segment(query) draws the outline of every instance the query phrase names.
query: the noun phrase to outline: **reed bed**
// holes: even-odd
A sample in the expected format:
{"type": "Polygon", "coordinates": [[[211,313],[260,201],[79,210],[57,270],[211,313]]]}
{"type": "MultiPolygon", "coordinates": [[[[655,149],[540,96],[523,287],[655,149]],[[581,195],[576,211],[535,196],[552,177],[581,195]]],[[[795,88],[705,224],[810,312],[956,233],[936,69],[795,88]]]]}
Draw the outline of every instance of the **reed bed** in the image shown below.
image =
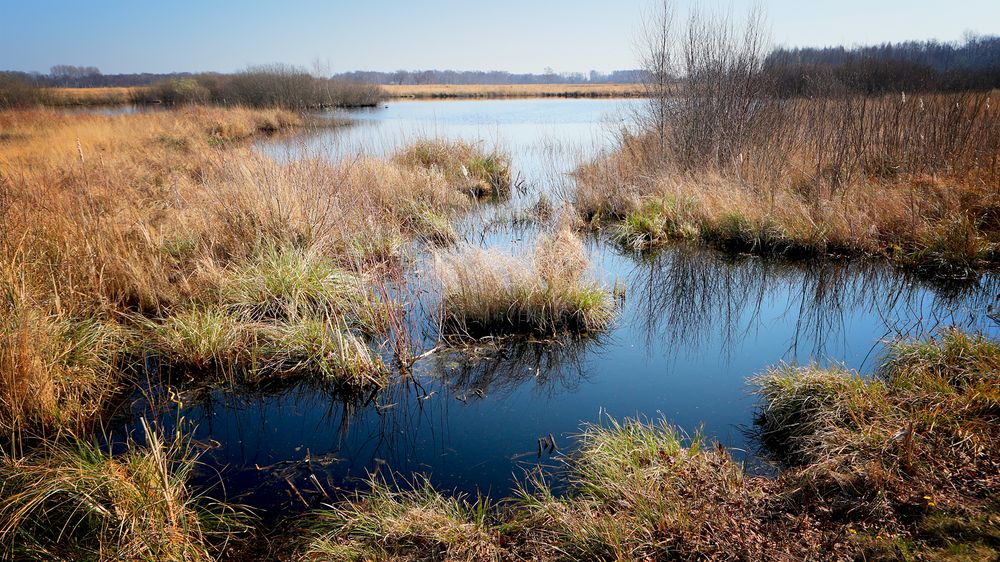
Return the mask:
{"type": "Polygon", "coordinates": [[[987,95],[953,94],[915,97],[889,96],[874,98],[785,101],[754,114],[754,130],[733,146],[715,146],[727,139],[723,134],[700,150],[677,147],[695,153],[718,153],[709,162],[662,149],[655,134],[626,136],[617,154],[578,170],[575,205],[596,224],[610,221],[611,234],[626,247],[643,249],[681,238],[699,239],[726,249],[790,255],[882,255],[906,265],[966,272],[995,263],[1000,236],[996,219],[1000,206],[1000,139],[993,133],[1000,124],[1000,114],[987,95]]]}
{"type": "Polygon", "coordinates": [[[602,331],[611,325],[616,315],[616,304],[608,288],[586,277],[589,264],[581,239],[565,224],[553,232],[539,237],[532,257],[528,258],[472,247],[437,253],[435,257],[435,270],[443,288],[442,306],[443,330],[447,335],[468,336],[496,335],[517,332],[551,335],[567,332],[581,333],[602,331]]]}
{"type": "Polygon", "coordinates": [[[124,105],[132,102],[139,97],[145,88],[141,87],[98,87],[76,88],[46,88],[42,89],[44,105],[53,106],[103,106],[124,105]]]}
{"type": "Polygon", "coordinates": [[[629,248],[646,249],[679,238],[695,238],[728,250],[791,255],[880,255],[911,267],[963,274],[997,264],[1000,239],[1000,135],[1000,109],[992,92],[857,94],[831,83],[818,83],[808,97],[787,98],[775,95],[773,68],[765,67],[766,31],[758,12],[745,19],[694,12],[686,21],[674,17],[669,1],[649,24],[644,42],[649,101],[635,129],[623,133],[616,151],[576,171],[575,207],[596,226],[609,226],[613,237],[629,248]]]}

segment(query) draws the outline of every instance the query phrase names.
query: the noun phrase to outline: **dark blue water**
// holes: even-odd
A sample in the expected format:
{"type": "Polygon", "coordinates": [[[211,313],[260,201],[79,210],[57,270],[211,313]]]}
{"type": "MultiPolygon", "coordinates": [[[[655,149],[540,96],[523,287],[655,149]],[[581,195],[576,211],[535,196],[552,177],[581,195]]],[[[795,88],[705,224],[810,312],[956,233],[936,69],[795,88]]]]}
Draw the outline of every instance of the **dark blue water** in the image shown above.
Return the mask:
{"type": "MultiPolygon", "coordinates": [[[[865,371],[874,368],[888,338],[926,334],[948,324],[997,333],[996,325],[986,317],[986,306],[1000,291],[1000,282],[992,276],[960,284],[934,284],[903,274],[886,265],[868,262],[790,263],[679,246],[652,256],[627,255],[596,238],[588,240],[595,275],[609,283],[625,282],[626,297],[619,320],[611,331],[597,338],[544,343],[514,342],[481,345],[471,350],[434,353],[416,364],[413,373],[379,394],[346,398],[309,383],[270,391],[215,389],[185,392],[181,414],[199,439],[213,445],[204,460],[225,476],[225,493],[274,515],[301,504],[289,481],[309,504],[356,485],[371,471],[406,476],[424,472],[438,488],[505,496],[528,469],[557,463],[548,450],[539,454],[538,438],[553,435],[561,453],[572,449],[574,436],[585,422],[599,423],[605,416],[663,418],[690,432],[698,431],[730,448],[752,467],[757,461],[750,431],[755,400],[745,379],[779,362],[838,364],[865,371]]],[[[536,200],[540,192],[557,201],[570,185],[566,173],[613,142],[614,133],[642,101],[586,100],[396,102],[383,109],[351,113],[359,122],[352,127],[314,130],[296,138],[271,141],[259,147],[280,159],[320,153],[336,160],[360,151],[385,155],[421,135],[465,139],[507,149],[525,186],[509,204],[485,208],[461,224],[467,242],[522,252],[532,246],[535,228],[495,228],[484,234],[482,226],[536,200]]],[[[425,285],[426,263],[418,258],[410,277],[414,285],[425,285]]]]}

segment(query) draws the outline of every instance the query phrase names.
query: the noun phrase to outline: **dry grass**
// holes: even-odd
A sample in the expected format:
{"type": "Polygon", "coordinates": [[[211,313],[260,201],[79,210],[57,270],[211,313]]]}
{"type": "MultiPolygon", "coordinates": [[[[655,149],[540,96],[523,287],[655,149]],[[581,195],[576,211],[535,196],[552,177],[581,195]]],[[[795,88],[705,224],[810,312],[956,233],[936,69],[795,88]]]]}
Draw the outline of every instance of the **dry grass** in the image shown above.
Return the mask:
{"type": "Polygon", "coordinates": [[[899,97],[846,101],[789,101],[740,146],[731,160],[685,165],[679,158],[663,155],[654,134],[625,138],[617,153],[579,170],[575,204],[589,219],[612,222],[614,235],[628,247],[645,248],[678,238],[698,238],[727,249],[780,253],[788,255],[845,254],[883,255],[908,265],[969,271],[997,261],[1000,238],[1000,168],[1000,144],[993,132],[1000,124],[1000,113],[983,98],[964,96],[930,96],[906,101],[899,97]]]}
{"type": "Polygon", "coordinates": [[[82,441],[52,442],[25,456],[4,455],[0,460],[0,543],[9,559],[140,560],[214,560],[232,538],[249,529],[247,515],[194,494],[188,489],[187,480],[197,461],[191,443],[178,436],[169,442],[146,426],[146,445],[131,444],[126,453],[114,457],[94,444],[82,441]]]}
{"type": "Polygon", "coordinates": [[[523,332],[550,335],[562,332],[594,332],[606,329],[615,319],[616,307],[609,289],[586,277],[589,262],[580,239],[567,226],[563,225],[554,232],[539,237],[533,256],[529,259],[473,247],[437,253],[434,266],[443,288],[443,329],[447,335],[471,336],[490,335],[523,332]]]}
{"type": "Polygon", "coordinates": [[[381,87],[391,96],[396,98],[437,99],[460,98],[526,98],[549,97],[577,98],[616,97],[639,97],[646,94],[642,84],[523,84],[495,85],[473,84],[462,85],[442,84],[427,84],[425,85],[386,85],[381,87]]]}
{"type": "Polygon", "coordinates": [[[142,87],[94,87],[90,88],[44,88],[45,101],[47,105],[62,106],[74,106],[121,105],[132,102],[146,88],[142,87]]]}
{"type": "Polygon", "coordinates": [[[31,302],[23,282],[14,271],[0,269],[0,280],[5,292],[0,297],[0,427],[16,430],[34,430],[52,428],[64,428],[76,431],[86,429],[103,412],[103,408],[120,389],[119,372],[123,368],[124,350],[128,336],[123,329],[106,318],[72,316],[31,302]]]}
{"type": "Polygon", "coordinates": [[[218,109],[194,106],[177,111],[118,116],[72,115],[39,110],[9,111],[0,116],[6,138],[0,145],[0,222],[0,256],[7,285],[0,361],[11,366],[3,385],[6,425],[22,419],[27,426],[81,427],[99,417],[104,403],[126,385],[120,367],[135,353],[152,350],[163,355],[167,363],[195,374],[208,369],[262,376],[313,374],[353,384],[383,383],[387,372],[378,357],[378,347],[387,345],[401,306],[383,297],[412,237],[446,240],[453,235],[448,220],[474,203],[469,181],[487,182],[491,190],[503,189],[509,177],[506,158],[498,153],[482,154],[471,146],[424,143],[447,157],[432,162],[412,161],[413,150],[390,160],[360,159],[336,165],[316,158],[280,164],[246,146],[244,140],[299,125],[298,116],[281,110],[218,109]],[[100,319],[82,326],[80,318],[100,319]]]}

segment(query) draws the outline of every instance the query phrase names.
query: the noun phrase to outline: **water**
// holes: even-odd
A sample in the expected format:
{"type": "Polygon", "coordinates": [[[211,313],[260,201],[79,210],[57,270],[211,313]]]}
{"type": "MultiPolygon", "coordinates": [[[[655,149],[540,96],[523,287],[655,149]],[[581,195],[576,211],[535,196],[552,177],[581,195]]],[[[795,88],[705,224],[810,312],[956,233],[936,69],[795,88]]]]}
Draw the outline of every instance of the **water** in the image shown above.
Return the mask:
{"type": "MultiPolygon", "coordinates": [[[[583,422],[600,422],[604,416],[664,418],[689,432],[699,431],[732,449],[735,455],[756,467],[755,443],[749,434],[755,402],[745,379],[781,361],[814,362],[870,371],[876,364],[886,337],[927,334],[950,324],[996,334],[997,326],[985,316],[987,305],[1000,291],[998,279],[990,275],[961,285],[936,284],[903,274],[886,265],[866,262],[791,263],[746,256],[730,256],[682,245],[653,256],[626,255],[595,238],[587,241],[597,275],[609,283],[623,279],[628,291],[619,321],[609,333],[585,341],[571,340],[546,345],[518,342],[479,347],[473,352],[440,352],[418,362],[412,378],[376,395],[346,398],[309,384],[251,392],[241,388],[188,391],[181,414],[195,427],[195,438],[214,445],[204,458],[213,470],[223,473],[227,497],[255,505],[270,517],[355,486],[371,471],[404,476],[425,473],[441,489],[505,496],[529,470],[558,463],[548,451],[539,451],[539,438],[552,434],[561,451],[570,450],[583,422]],[[290,481],[304,498],[291,491],[290,481]]],[[[386,108],[350,113],[358,122],[350,127],[312,130],[300,136],[263,141],[258,147],[279,159],[319,154],[337,160],[362,152],[387,154],[419,136],[458,138],[506,148],[525,187],[508,205],[485,208],[461,224],[467,242],[522,251],[532,244],[534,227],[483,230],[483,224],[546,193],[556,200],[568,187],[567,173],[580,161],[606,148],[641,100],[519,100],[505,101],[393,102],[386,108]]]]}

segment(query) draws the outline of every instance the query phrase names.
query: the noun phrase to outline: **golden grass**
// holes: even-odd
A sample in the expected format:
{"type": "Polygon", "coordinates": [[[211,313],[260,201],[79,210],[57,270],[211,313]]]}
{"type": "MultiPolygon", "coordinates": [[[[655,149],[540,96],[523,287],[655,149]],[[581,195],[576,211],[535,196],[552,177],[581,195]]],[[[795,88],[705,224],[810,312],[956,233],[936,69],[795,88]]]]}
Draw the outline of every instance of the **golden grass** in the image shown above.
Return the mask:
{"type": "Polygon", "coordinates": [[[391,97],[400,98],[431,99],[464,98],[530,98],[547,97],[582,98],[599,97],[641,97],[646,94],[642,84],[518,84],[496,85],[472,84],[428,84],[426,85],[386,85],[382,87],[391,97]]]}
{"type": "Polygon", "coordinates": [[[552,335],[566,332],[581,333],[602,331],[611,325],[615,317],[616,305],[609,289],[586,276],[589,262],[579,237],[565,223],[554,232],[540,236],[532,257],[522,257],[471,247],[436,253],[435,270],[443,288],[442,305],[445,332],[449,335],[464,336],[500,335],[519,332],[552,335]]]}
{"type": "Polygon", "coordinates": [[[58,106],[66,106],[81,105],[85,106],[104,105],[120,105],[132,102],[138,94],[147,88],[141,87],[95,87],[91,88],[46,88],[42,90],[47,104],[58,106]]]}
{"type": "Polygon", "coordinates": [[[578,169],[574,202],[585,218],[611,227],[612,234],[625,245],[639,250],[679,238],[698,238],[725,249],[794,255],[840,254],[882,255],[906,265],[965,272],[994,264],[1000,256],[1000,167],[1000,144],[993,132],[1000,124],[1000,112],[983,97],[934,95],[906,101],[898,96],[855,100],[795,100],[784,102],[736,141],[701,130],[696,122],[672,125],[663,142],[655,132],[625,136],[615,153],[578,169]],[[699,152],[690,154],[692,138],[714,147],[711,158],[699,152]],[[727,157],[721,154],[728,150],[739,151],[727,157]],[[722,148],[727,141],[739,146],[722,148]]]}
{"type": "Polygon", "coordinates": [[[316,158],[281,164],[246,145],[245,140],[300,125],[300,117],[286,111],[191,106],[176,111],[114,116],[68,114],[38,109],[0,113],[0,201],[0,262],[10,294],[4,299],[5,322],[0,328],[0,363],[8,367],[3,385],[4,424],[78,429],[99,418],[109,398],[128,385],[120,367],[134,354],[150,350],[164,355],[164,363],[198,374],[246,371],[254,377],[305,373],[356,385],[383,384],[387,372],[373,346],[392,345],[387,332],[400,307],[385,298],[385,286],[416,236],[446,241],[451,235],[449,218],[473,205],[477,194],[507,189],[509,170],[506,157],[464,145],[421,143],[436,148],[434,161],[412,159],[413,149],[389,160],[364,158],[336,164],[316,158]],[[82,331],[75,329],[85,317],[101,320],[82,331]]]}

